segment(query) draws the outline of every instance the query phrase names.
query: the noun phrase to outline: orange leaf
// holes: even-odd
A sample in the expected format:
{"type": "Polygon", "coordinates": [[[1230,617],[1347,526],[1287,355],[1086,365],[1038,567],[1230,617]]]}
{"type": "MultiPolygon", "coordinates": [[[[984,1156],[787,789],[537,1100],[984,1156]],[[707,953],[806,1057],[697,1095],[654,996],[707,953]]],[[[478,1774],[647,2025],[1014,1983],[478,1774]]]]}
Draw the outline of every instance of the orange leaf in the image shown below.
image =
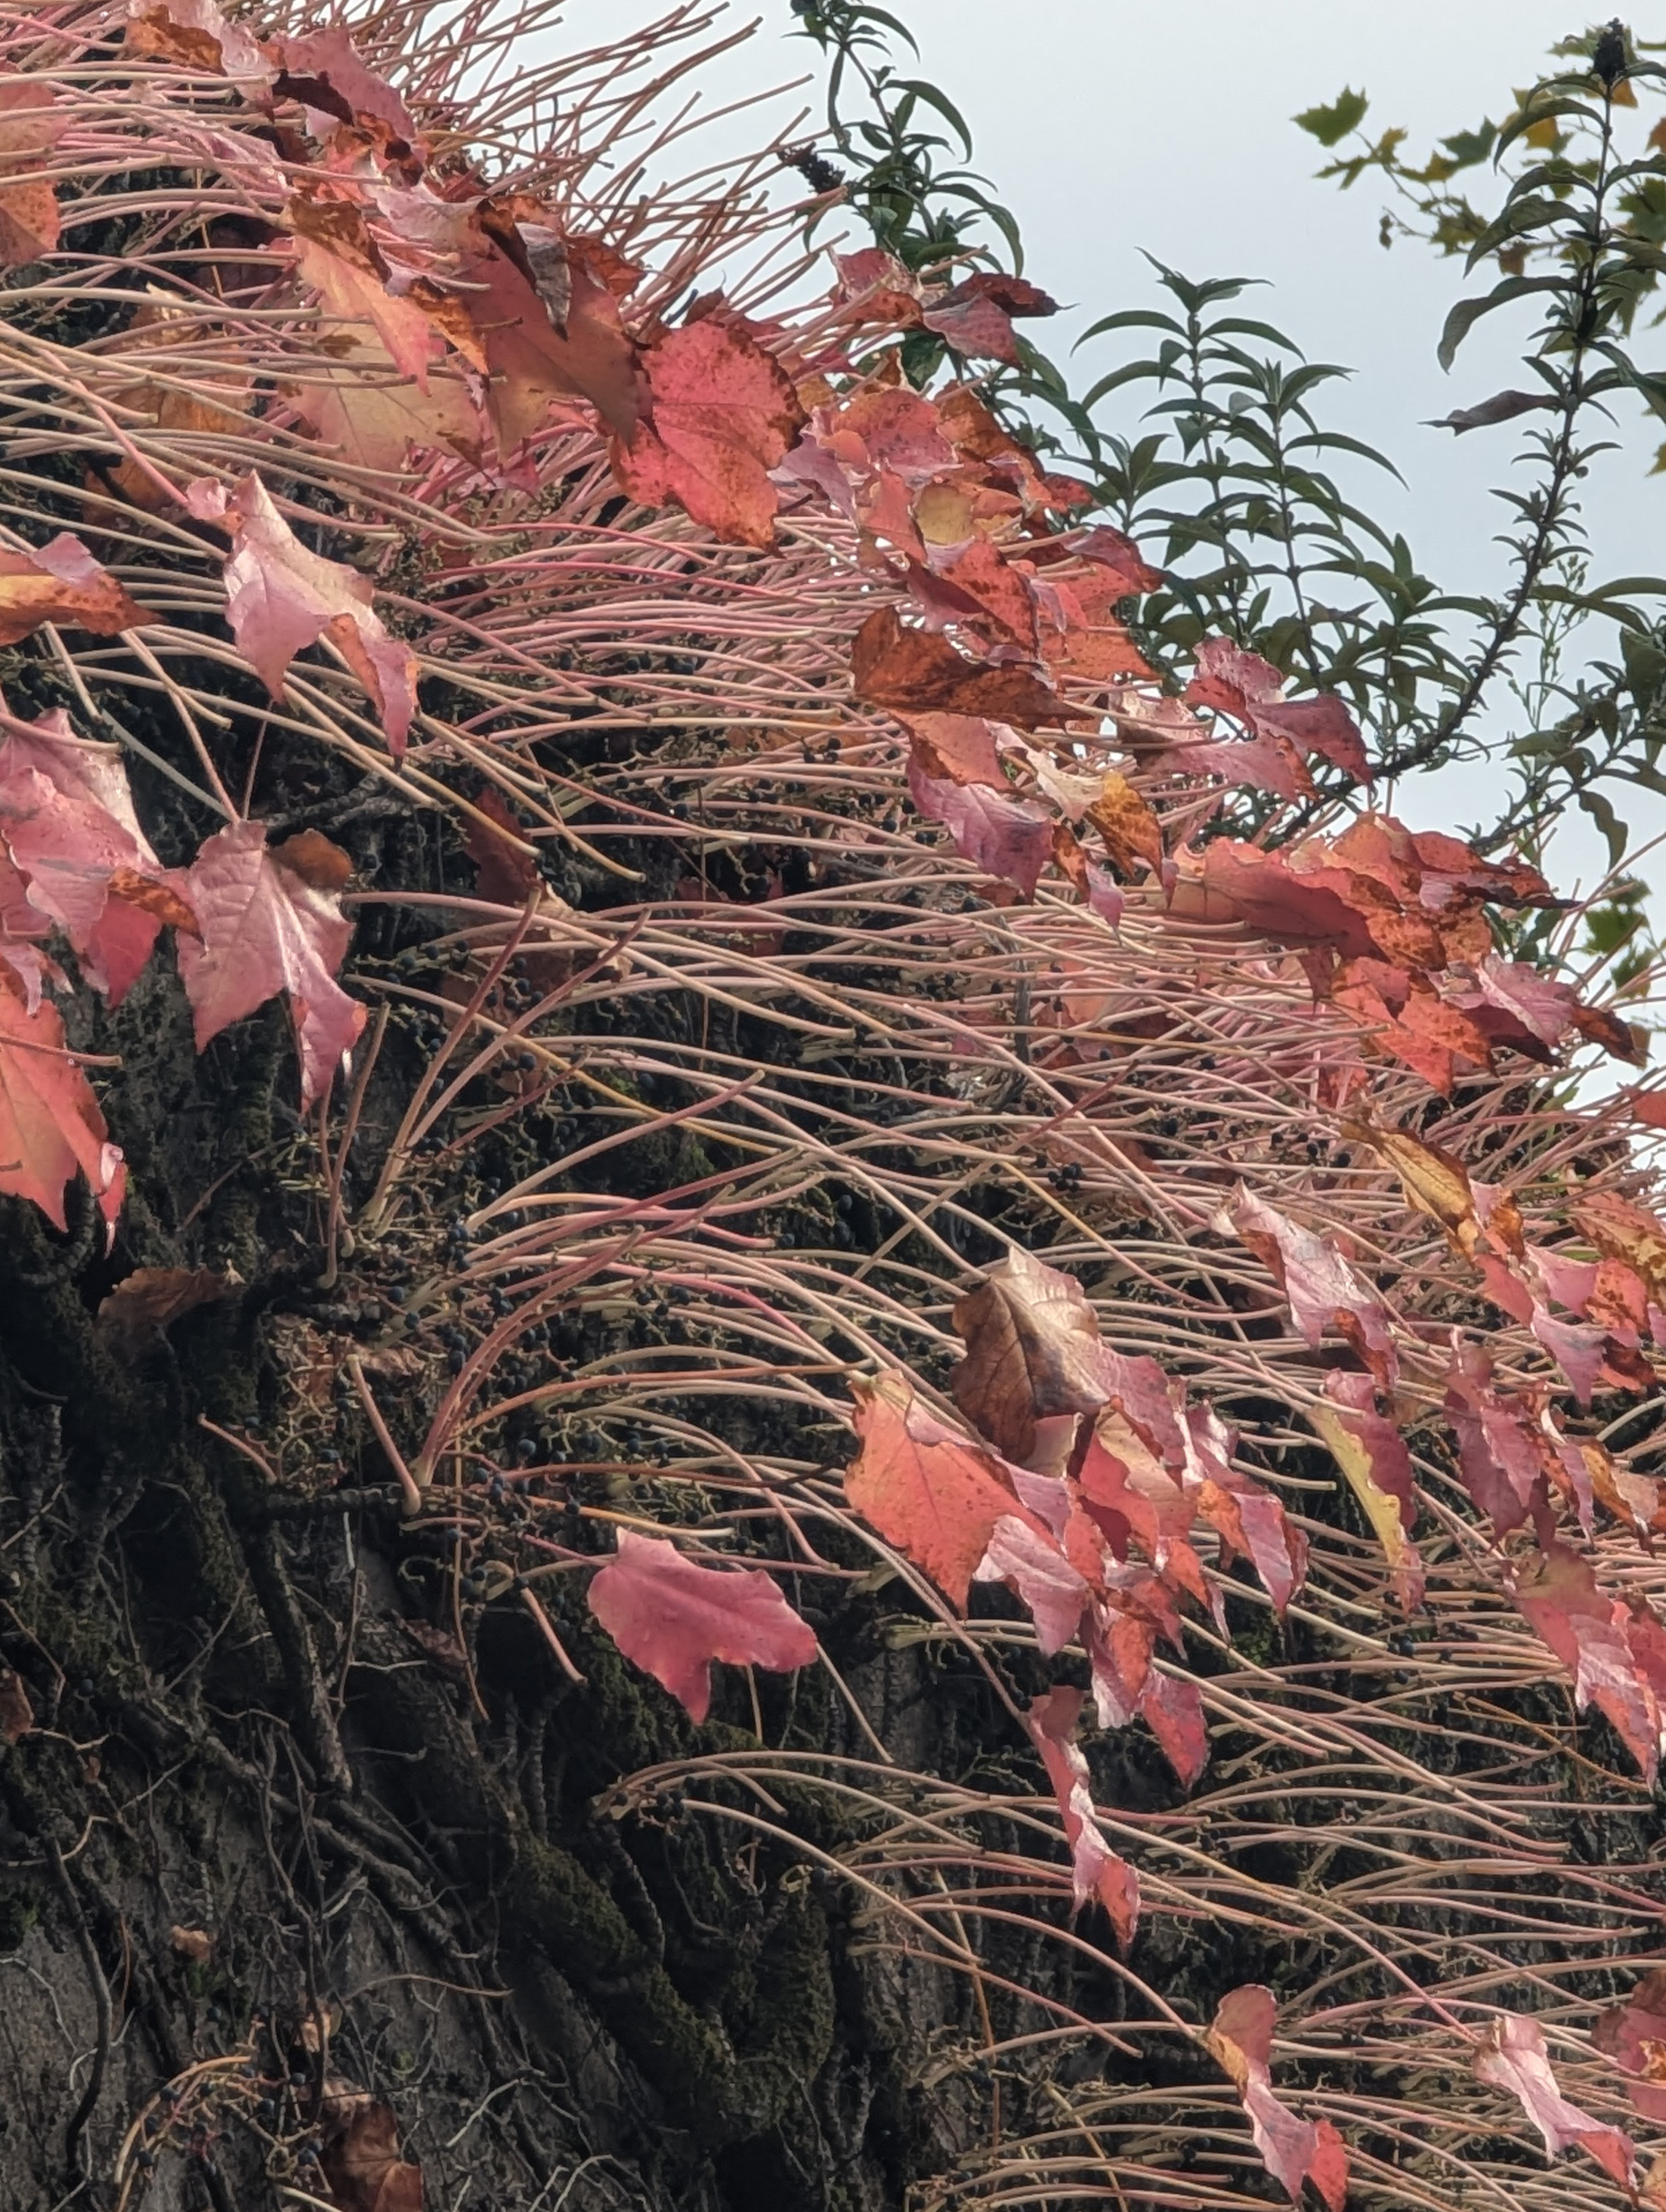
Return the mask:
{"type": "Polygon", "coordinates": [[[891,1369],[869,1381],[856,1377],[854,1425],[861,1449],[843,1478],[848,1502],[877,1532],[931,1575],[958,1609],[964,1612],[971,1579],[987,1552],[997,1522],[1009,1514],[1041,1528],[1018,1503],[1009,1468],[993,1452],[939,1420],[918,1398],[909,1377],[891,1369]]]}

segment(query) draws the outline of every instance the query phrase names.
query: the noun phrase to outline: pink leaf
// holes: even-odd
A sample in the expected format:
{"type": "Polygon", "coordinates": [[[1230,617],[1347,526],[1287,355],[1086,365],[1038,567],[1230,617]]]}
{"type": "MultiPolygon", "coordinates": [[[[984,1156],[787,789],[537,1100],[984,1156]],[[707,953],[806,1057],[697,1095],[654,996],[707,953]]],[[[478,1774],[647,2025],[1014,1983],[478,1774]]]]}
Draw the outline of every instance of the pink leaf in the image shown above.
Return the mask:
{"type": "Polygon", "coordinates": [[[1566,1546],[1554,1541],[1534,1557],[1517,1578],[1512,1595],[1517,1609],[1545,1644],[1572,1674],[1576,1708],[1581,1711],[1594,1702],[1620,1735],[1646,1778],[1652,1783],[1660,1759],[1662,1725],[1659,1705],[1629,1641],[1627,1609],[1601,1589],[1590,1563],[1566,1546]]]}
{"type": "Polygon", "coordinates": [[[1635,2109],[1655,2122],[1666,2122],[1666,1969],[1657,1969],[1645,1977],[1623,2001],[1600,2012],[1590,2033],[1593,2047],[1613,2060],[1631,2077],[1625,2085],[1635,2109]]]}
{"type": "Polygon", "coordinates": [[[1523,1524],[1543,1491],[1545,1467],[1536,1427],[1525,1413],[1492,1390],[1492,1362],[1480,1346],[1456,1341],[1447,1379],[1444,1408],[1458,1443],[1460,1468],[1465,1486],[1476,1506],[1490,1518],[1500,1536],[1523,1524]]]}
{"type": "Polygon", "coordinates": [[[980,783],[963,785],[927,777],[911,757],[909,770],[909,791],[920,812],[946,827],[958,851],[974,865],[1016,886],[1026,898],[1032,897],[1042,871],[1052,853],[1053,817],[1049,811],[1034,801],[1009,799],[980,783]]]}
{"type": "Polygon", "coordinates": [[[74,534],[61,532],[42,547],[26,553],[0,548],[0,646],[18,642],[47,622],[106,636],[141,626],[149,618],[74,534]]]}
{"type": "Polygon", "coordinates": [[[1113,1850],[1098,1826],[1093,1805],[1088,1765],[1074,1736],[1084,1694],[1074,1687],[1056,1687],[1031,1704],[1025,1724],[1044,1765],[1057,1798],[1072,1857],[1073,1898],[1078,1909],[1094,1898],[1105,1907],[1124,1951],[1131,1945],[1138,1921],[1140,1894],[1135,1873],[1113,1850]]]}
{"type": "Polygon", "coordinates": [[[1232,715],[1255,737],[1281,737],[1306,752],[1319,752],[1359,781],[1369,781],[1371,774],[1357,724],[1343,701],[1331,694],[1292,702],[1283,697],[1283,678],[1270,663],[1223,638],[1207,639],[1198,648],[1195,674],[1183,694],[1186,702],[1220,709],[1232,715]]]}
{"type": "Polygon", "coordinates": [[[1476,2079],[1513,2094],[1541,2135],[1548,2158],[1574,2145],[1584,2148],[1621,2187],[1629,2187],[1635,2153],[1629,2138],[1620,2130],[1602,2126],[1562,2097],[1549,2063],[1543,2032],[1535,2019],[1505,2013],[1490,2024],[1486,2042],[1473,2063],[1476,2079]]]}
{"type": "Polygon", "coordinates": [[[181,975],[193,1011],[198,1049],[280,991],[288,991],[301,1060],[303,1103],[323,1091],[363,1027],[367,1010],[335,981],[352,933],[337,896],[350,866],[346,855],[313,831],[269,847],[263,824],[240,822],[206,841],[185,878],[186,896],[201,929],[201,941],[184,935],[175,940],[181,975]]]}
{"type": "Polygon", "coordinates": [[[294,82],[282,88],[307,105],[316,137],[331,136],[338,124],[356,121],[380,125],[387,136],[407,145],[417,137],[416,127],[398,94],[363,61],[345,31],[338,27],[276,40],[272,44],[284,74],[294,82]]]}
{"type": "Polygon", "coordinates": [[[0,745],[0,835],[28,887],[29,904],[66,932],[88,982],[118,1004],[145,963],[163,921],[193,931],[194,919],[140,830],[118,748],[78,739],[60,708],[31,723],[6,718],[6,735],[0,745]]]}
{"type": "Polygon", "coordinates": [[[682,1703],[696,1725],[703,1722],[708,1711],[713,1661],[790,1671],[812,1662],[818,1650],[815,1634],[784,1598],[771,1577],[761,1569],[721,1570],[702,1566],[685,1558],[672,1543],[620,1528],[616,1556],[592,1579],[588,1597],[590,1609],[627,1658],[649,1674],[682,1703]]]}
{"type": "Polygon", "coordinates": [[[1347,2193],[1348,2164],[1342,2141],[1329,2121],[1305,2122],[1277,2098],[1270,2082],[1270,2057],[1278,2007],[1270,1989],[1251,1984],[1234,1990],[1222,2001],[1206,2039],[1212,2054],[1232,2080],[1250,2123],[1252,2136],[1266,2169],[1298,2203],[1304,2179],[1311,2179],[1332,2212],[1341,2212],[1347,2193]]]}
{"type": "Polygon", "coordinates": [[[1317,1350],[1326,1329],[1334,1327],[1352,1344],[1384,1388],[1391,1387],[1398,1373],[1398,1363],[1387,1310],[1331,1243],[1240,1189],[1231,1208],[1231,1218],[1241,1238],[1263,1261],[1286,1296],[1297,1328],[1311,1348],[1317,1350]]]}
{"type": "Polygon", "coordinates": [[[285,674],[295,654],[326,635],[373,699],[396,759],[402,755],[416,703],[416,660],[406,645],[390,636],[372,607],[372,586],[356,570],[313,553],[300,542],[272,502],[258,474],[251,471],[228,497],[224,486],[213,479],[200,479],[188,489],[192,512],[203,520],[222,521],[233,533],[234,547],[224,570],[228,618],[240,650],[276,699],[282,696],[285,674]]]}
{"type": "Polygon", "coordinates": [[[996,1522],[986,1555],[973,1573],[975,1581],[1005,1581],[1030,1611],[1037,1628],[1038,1648],[1044,1656],[1053,1656],[1074,1638],[1090,1594],[1088,1585],[1055,1541],[1015,1515],[1006,1514],[996,1522]]]}

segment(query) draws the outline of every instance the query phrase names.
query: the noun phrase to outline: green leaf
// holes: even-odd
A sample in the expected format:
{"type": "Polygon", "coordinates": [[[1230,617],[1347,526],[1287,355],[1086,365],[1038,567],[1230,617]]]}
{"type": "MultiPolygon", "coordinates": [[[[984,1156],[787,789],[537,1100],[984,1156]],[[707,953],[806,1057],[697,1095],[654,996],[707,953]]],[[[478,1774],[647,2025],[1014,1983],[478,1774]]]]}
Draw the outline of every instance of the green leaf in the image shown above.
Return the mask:
{"type": "Polygon", "coordinates": [[[1602,793],[1592,787],[1580,789],[1576,795],[1578,806],[1599,828],[1607,843],[1610,868],[1617,868],[1624,860],[1629,840],[1629,830],[1617,817],[1612,805],[1602,793]]]}
{"type": "Polygon", "coordinates": [[[1438,349],[1438,357],[1444,369],[1450,370],[1458,348],[1474,324],[1492,310],[1523,296],[1547,290],[1566,291],[1571,289],[1572,280],[1566,276],[1529,277],[1523,276],[1505,278],[1482,298],[1459,300],[1448,315],[1438,349]]]}
{"type": "Polygon", "coordinates": [[[1329,106],[1316,106],[1292,118],[1297,126],[1315,137],[1326,149],[1333,148],[1360,125],[1369,108],[1365,94],[1346,88],[1329,106]]]}

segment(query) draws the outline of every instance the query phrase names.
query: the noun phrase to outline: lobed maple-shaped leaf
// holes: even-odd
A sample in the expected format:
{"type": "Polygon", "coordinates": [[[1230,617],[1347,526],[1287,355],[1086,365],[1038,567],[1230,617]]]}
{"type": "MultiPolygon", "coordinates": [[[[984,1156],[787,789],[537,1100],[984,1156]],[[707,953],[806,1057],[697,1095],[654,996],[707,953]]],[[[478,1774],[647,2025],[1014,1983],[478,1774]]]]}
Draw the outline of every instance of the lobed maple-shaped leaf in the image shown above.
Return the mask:
{"type": "Polygon", "coordinates": [[[390,636],[372,607],[372,586],[356,570],[315,554],[301,544],[274,505],[257,472],[249,471],[229,495],[217,480],[200,479],[188,489],[190,510],[200,519],[223,524],[234,540],[224,569],[228,617],[239,649],[277,700],[282,696],[285,674],[295,653],[327,636],[374,701],[395,758],[401,757],[416,704],[417,663],[407,645],[390,636]]]}
{"type": "Polygon", "coordinates": [[[1035,1448],[1037,1419],[1094,1411],[1109,1397],[1097,1317],[1074,1279],[1013,1245],[1006,1259],[986,1272],[982,1284],[955,1302],[952,1322],[967,1346],[966,1356],[952,1370],[949,1385],[958,1407],[1007,1460],[1025,1465],[1035,1448]]]}
{"type": "Polygon", "coordinates": [[[682,1704],[696,1726],[705,1721],[709,1707],[714,1662],[790,1671],[813,1662],[818,1652],[817,1637],[763,1569],[714,1569],[688,1559],[672,1542],[620,1528],[616,1555],[593,1577],[588,1594],[589,1608],[627,1658],[647,1672],[682,1704]]]}
{"type": "Polygon", "coordinates": [[[1044,1535],[1043,1525],[1019,1503],[1012,1469],[993,1452],[939,1419],[916,1395],[912,1381],[901,1370],[885,1370],[870,1381],[856,1377],[852,1386],[856,1402],[853,1422],[861,1449],[843,1475],[848,1502],[878,1533],[927,1572],[961,1612],[965,1610],[970,1583],[1003,1517],[1015,1516],[1044,1535]]]}
{"type": "Polygon", "coordinates": [[[116,580],[95,561],[83,543],[70,532],[61,532],[29,554],[0,548],[0,646],[16,643],[47,623],[107,636],[142,626],[149,618],[116,580]]]}
{"type": "Polygon", "coordinates": [[[1025,1723],[1042,1759],[1058,1802],[1072,1861],[1073,1900],[1078,1910],[1091,1899],[1101,1903],[1110,1918],[1123,1951],[1131,1946],[1138,1923],[1140,1893],[1135,1871],[1112,1849],[1098,1824],[1092,1800],[1089,1769],[1075,1736],[1084,1696],[1077,1688],[1059,1686],[1032,1700],[1025,1723]]]}
{"type": "Polygon", "coordinates": [[[1298,1331],[1316,1352],[1327,1329],[1334,1328],[1347,1340],[1384,1389],[1397,1378],[1398,1363],[1388,1310],[1332,1243],[1255,1198],[1242,1187],[1230,1208],[1230,1218],[1240,1238],[1262,1260],[1286,1297],[1298,1331]]]}
{"type": "Polygon", "coordinates": [[[1320,753],[1359,781],[1369,781],[1371,775],[1358,725],[1345,703],[1333,694],[1290,702],[1283,697],[1283,678],[1273,665],[1225,638],[1206,639],[1196,650],[1196,672],[1183,695],[1188,703],[1203,705],[1231,714],[1256,738],[1282,738],[1303,751],[1320,753]]]}
{"type": "Polygon", "coordinates": [[[1591,2028],[1591,2043],[1597,2051],[1615,2062],[1627,2077],[1625,2087],[1635,2109],[1654,2122],[1666,2122],[1666,1969],[1657,1968],[1644,1977],[1623,2000],[1600,2011],[1591,2028]]]}
{"type": "Polygon", "coordinates": [[[1596,1703],[1625,1742],[1644,1774],[1651,1781],[1657,1769],[1661,1746],[1661,1715],[1654,1692],[1633,1647],[1627,1607],[1602,1591],[1587,1559],[1554,1540],[1525,1565],[1517,1577],[1511,1594],[1519,1612],[1573,1677],[1576,1710],[1596,1703]]]}
{"type": "Polygon", "coordinates": [[[781,463],[806,418],[787,371],[738,322],[710,316],[673,331],[642,357],[651,396],[651,415],[638,422],[629,441],[615,440],[612,463],[622,486],[634,498],[654,506],[674,501],[723,541],[768,549],[773,544],[779,495],[769,472],[781,463]]]}
{"type": "Polygon", "coordinates": [[[335,980],[352,934],[337,896],[351,869],[348,856],[316,833],[306,832],[272,847],[261,823],[246,821],[231,825],[204,842],[185,879],[185,894],[201,934],[175,939],[180,972],[193,1012],[197,1049],[281,991],[288,993],[301,1060],[303,1105],[321,1095],[362,1030],[367,1010],[335,980]]]}
{"type": "Polygon", "coordinates": [[[1548,2159],[1576,2145],[1588,2152],[1621,2187],[1629,2189],[1635,2148],[1624,2132],[1602,2125],[1562,2096],[1549,2063],[1543,2031],[1535,2019],[1505,2012],[1490,2022],[1486,2038],[1472,2064],[1477,2080],[1512,2094],[1541,2135],[1548,2159]]]}
{"type": "Polygon", "coordinates": [[[1377,1410],[1370,1377],[1333,1370],[1326,1376],[1327,1401],[1308,1408],[1306,1416],[1326,1444],[1355,1494],[1385,1554],[1401,1607],[1409,1615],[1421,1607],[1426,1583],[1421,1561],[1411,1535],[1417,1516],[1417,1496],[1409,1453],[1398,1427],[1377,1410]]]}
{"type": "Polygon", "coordinates": [[[64,1190],[77,1171],[84,1175],[112,1237],[126,1185],[121,1152],[109,1142],[105,1120],[85,1075],[66,1050],[62,1019],[50,1002],[27,1008],[4,976],[0,976],[0,1192],[32,1200],[62,1233],[66,1228],[64,1190]]]}
{"type": "Polygon", "coordinates": [[[941,823],[948,830],[958,851],[975,866],[1013,885],[1026,898],[1033,897],[1042,871],[1053,856],[1055,820],[1049,810],[1036,801],[1007,797],[982,782],[963,783],[927,778],[911,757],[908,777],[910,794],[918,811],[928,819],[941,823]]]}
{"type": "Polygon", "coordinates": [[[866,618],[852,641],[853,687],[860,699],[908,720],[927,710],[982,717],[1027,728],[1063,718],[1068,713],[1061,699],[1020,668],[986,666],[968,659],[944,638],[927,631],[904,629],[894,607],[885,606],[866,618]]]}
{"type": "Polygon", "coordinates": [[[39,173],[65,128],[69,118],[47,84],[18,76],[9,68],[0,72],[0,271],[29,264],[58,246],[61,216],[52,179],[39,173]]]}
{"type": "Polygon", "coordinates": [[[119,747],[76,738],[61,708],[30,722],[0,714],[0,838],[27,888],[28,903],[67,933],[88,981],[118,1005],[147,961],[163,923],[194,933],[196,918],[140,830],[119,747]]]}
{"type": "Polygon", "coordinates": [[[1233,1990],[1221,2002],[1205,2039],[1209,2051],[1231,2080],[1250,2123],[1252,2136],[1266,2169],[1295,2202],[1300,2201],[1304,2182],[1310,2180],[1332,2212],[1342,2212],[1347,2192],[1348,2160],[1341,2139],[1330,2121],[1304,2122],[1276,2096],[1271,2085],[1270,2060],[1278,2006],[1271,1990],[1258,1984],[1233,1990]]]}

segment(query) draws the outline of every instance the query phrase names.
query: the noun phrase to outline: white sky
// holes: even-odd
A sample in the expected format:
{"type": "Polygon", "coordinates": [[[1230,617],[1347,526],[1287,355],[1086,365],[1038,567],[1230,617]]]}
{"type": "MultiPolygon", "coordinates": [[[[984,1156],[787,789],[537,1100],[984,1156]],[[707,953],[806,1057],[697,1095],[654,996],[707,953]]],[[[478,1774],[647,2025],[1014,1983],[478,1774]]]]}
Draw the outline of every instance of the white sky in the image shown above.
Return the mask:
{"type": "MultiPolygon", "coordinates": [[[[1408,126],[1410,151],[1507,109],[1511,88],[1533,80],[1551,43],[1590,20],[1567,0],[888,0],[919,41],[918,74],[943,88],[965,116],[975,139],[975,163],[1020,221],[1030,274],[1072,311],[1030,331],[1061,362],[1077,331],[1099,315],[1155,298],[1141,248],[1189,275],[1262,276],[1242,310],[1279,325],[1312,356],[1350,367],[1355,377],[1318,398],[1329,421],[1385,451],[1406,476],[1406,489],[1372,471],[1371,512],[1407,535],[1420,567],[1444,587],[1474,590],[1502,582],[1505,556],[1492,542],[1505,514],[1487,488],[1505,477],[1522,426],[1507,424],[1457,439],[1420,423],[1523,381],[1509,342],[1530,326],[1530,302],[1482,322],[1444,376],[1434,351],[1446,310],[1465,286],[1461,265],[1405,241],[1385,252],[1376,241],[1383,191],[1371,174],[1347,194],[1313,178],[1325,154],[1288,118],[1353,85],[1371,95],[1370,127],[1408,126]]],[[[1589,497],[1601,574],[1666,572],[1666,480],[1643,472],[1658,438],[1631,412],[1624,419],[1631,452],[1601,463],[1589,497]]],[[[787,0],[766,0],[761,8],[731,6],[726,22],[759,21],[759,34],[711,72],[718,100],[788,81],[815,65],[815,49],[791,31],[787,0]]],[[[1461,769],[1396,794],[1399,811],[1420,825],[1486,812],[1496,770],[1461,769]]],[[[624,20],[623,0],[572,0],[569,35],[605,37],[624,20]]],[[[1599,844],[1576,830],[1561,854],[1561,873],[1588,872],[1599,844]]],[[[751,118],[714,126],[714,146],[757,143],[759,125],[751,118]]],[[[1082,389],[1115,357],[1093,347],[1075,357],[1082,389]]],[[[1638,351],[1656,367],[1645,332],[1638,351]]]]}

